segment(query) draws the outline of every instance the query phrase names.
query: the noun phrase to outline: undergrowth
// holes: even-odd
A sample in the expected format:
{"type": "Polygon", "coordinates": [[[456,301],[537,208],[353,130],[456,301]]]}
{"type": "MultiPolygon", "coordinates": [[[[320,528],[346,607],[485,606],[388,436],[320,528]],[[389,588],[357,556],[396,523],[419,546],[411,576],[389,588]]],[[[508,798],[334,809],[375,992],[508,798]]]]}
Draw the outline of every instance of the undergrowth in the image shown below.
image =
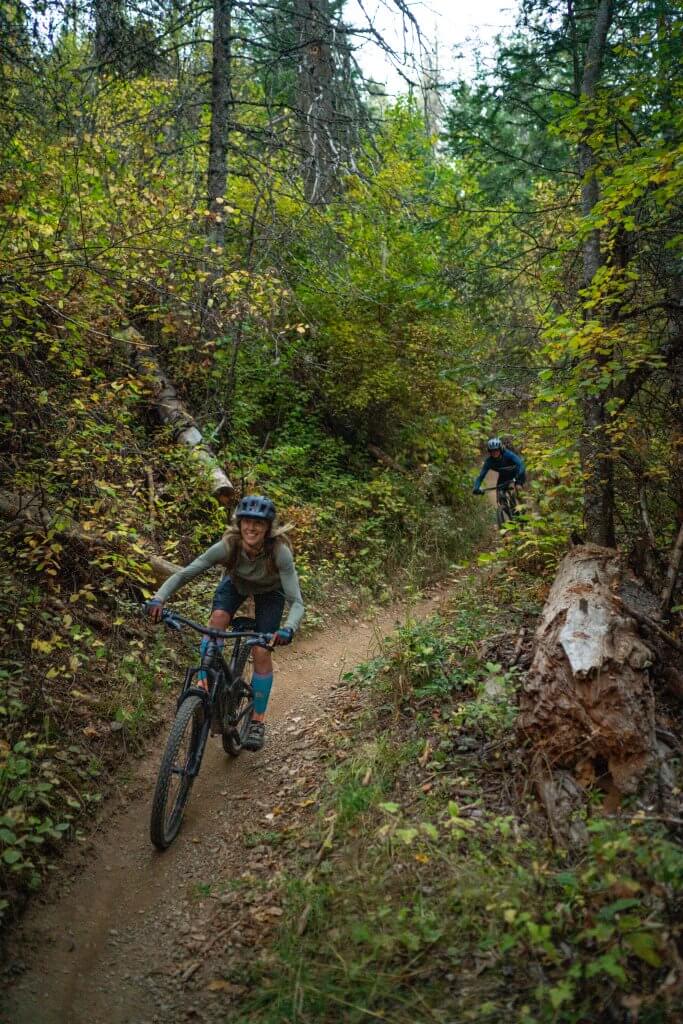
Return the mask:
{"type": "Polygon", "coordinates": [[[503,600],[490,583],[466,588],[448,617],[404,626],[387,642],[380,657],[356,671],[348,682],[366,692],[365,709],[351,724],[344,752],[332,754],[316,823],[305,831],[301,846],[320,850],[316,858],[292,863],[282,887],[286,922],[272,952],[254,967],[250,996],[228,1019],[253,1024],[387,1021],[395,1023],[515,1020],[523,1024],[631,1021],[660,1024],[677,1020],[683,1008],[680,968],[683,850],[668,839],[662,827],[633,813],[618,820],[597,816],[587,818],[588,844],[578,853],[553,847],[535,803],[514,732],[520,673],[501,660],[483,663],[479,655],[501,627],[512,631],[536,598],[503,600]]]}

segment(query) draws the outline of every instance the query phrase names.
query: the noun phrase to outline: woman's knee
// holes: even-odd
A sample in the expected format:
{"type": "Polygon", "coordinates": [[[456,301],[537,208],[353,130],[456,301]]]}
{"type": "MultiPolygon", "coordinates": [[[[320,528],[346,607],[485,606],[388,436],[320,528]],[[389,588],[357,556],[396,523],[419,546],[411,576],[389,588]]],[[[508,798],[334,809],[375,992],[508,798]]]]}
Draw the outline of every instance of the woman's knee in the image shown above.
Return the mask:
{"type": "Polygon", "coordinates": [[[272,657],[270,652],[258,647],[253,647],[253,656],[254,670],[260,675],[267,675],[271,674],[273,670],[272,657]]]}
{"type": "Polygon", "coordinates": [[[230,613],[216,608],[211,614],[209,621],[209,626],[218,629],[226,630],[230,624],[232,617],[230,613]]]}

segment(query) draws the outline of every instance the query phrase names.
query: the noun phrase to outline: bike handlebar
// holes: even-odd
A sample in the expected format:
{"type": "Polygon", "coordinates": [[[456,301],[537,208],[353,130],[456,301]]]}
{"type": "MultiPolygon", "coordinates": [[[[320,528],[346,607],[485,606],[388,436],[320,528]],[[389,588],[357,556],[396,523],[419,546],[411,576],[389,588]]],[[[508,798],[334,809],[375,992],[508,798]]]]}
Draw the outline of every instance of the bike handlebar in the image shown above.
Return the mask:
{"type": "Polygon", "coordinates": [[[244,630],[226,631],[202,625],[186,618],[178,613],[163,609],[161,615],[161,620],[168,628],[180,630],[183,625],[191,628],[197,632],[213,639],[231,639],[244,638],[252,641],[251,646],[258,646],[269,648],[272,642],[272,634],[267,634],[244,630]]]}
{"type": "Polygon", "coordinates": [[[489,491],[503,489],[517,484],[517,480],[510,480],[488,487],[480,487],[479,490],[482,491],[489,491]]]}

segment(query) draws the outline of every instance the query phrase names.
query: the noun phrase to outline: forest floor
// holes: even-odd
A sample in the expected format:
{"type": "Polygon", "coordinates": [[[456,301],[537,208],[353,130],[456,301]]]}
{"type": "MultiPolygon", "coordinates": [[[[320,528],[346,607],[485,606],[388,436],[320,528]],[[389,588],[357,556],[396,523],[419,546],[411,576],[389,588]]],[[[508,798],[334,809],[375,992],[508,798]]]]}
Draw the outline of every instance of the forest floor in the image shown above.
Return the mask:
{"type": "Polygon", "coordinates": [[[88,839],[68,854],[57,879],[32,905],[12,938],[2,983],[8,987],[0,1014],[1,1024],[127,1024],[215,1020],[231,994],[236,998],[243,990],[239,983],[225,981],[225,959],[233,952],[257,961],[269,934],[281,922],[282,908],[268,896],[269,879],[281,869],[277,828],[312,815],[330,735],[340,723],[336,716],[353,707],[359,695],[341,676],[377,652],[379,640],[409,616],[419,619],[437,612],[449,593],[447,582],[433,587],[425,598],[411,606],[395,605],[309,637],[278,654],[267,744],[263,751],[228,762],[217,739],[210,741],[179,838],[170,850],[160,855],[149,845],[148,828],[150,802],[164,736],[159,734],[150,752],[135,765],[125,790],[108,801],[88,839]],[[239,899],[241,879],[261,883],[262,898],[239,899]]]}

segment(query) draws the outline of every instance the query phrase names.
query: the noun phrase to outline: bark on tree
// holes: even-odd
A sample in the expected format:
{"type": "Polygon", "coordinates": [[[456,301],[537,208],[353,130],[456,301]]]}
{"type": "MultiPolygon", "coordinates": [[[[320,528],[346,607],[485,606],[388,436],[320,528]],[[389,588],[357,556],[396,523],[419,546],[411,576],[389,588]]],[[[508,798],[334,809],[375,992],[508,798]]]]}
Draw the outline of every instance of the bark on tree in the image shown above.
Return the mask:
{"type": "Polygon", "coordinates": [[[661,610],[663,615],[668,616],[675,588],[683,557],[683,522],[681,524],[672,552],[667,573],[666,581],[662,594],[662,601],[661,610]]]}
{"type": "MultiPolygon", "coordinates": [[[[588,540],[610,547],[615,544],[613,464],[610,455],[610,441],[607,433],[606,394],[587,394],[582,403],[583,426],[580,444],[580,454],[584,479],[584,515],[588,540]]],[[[579,99],[590,102],[595,99],[597,86],[602,72],[608,31],[613,17],[613,0],[600,0],[586,52],[579,99]]],[[[595,155],[589,140],[591,127],[588,125],[580,142],[578,155],[579,171],[582,180],[581,207],[584,218],[589,218],[599,199],[599,187],[595,172],[595,155]]],[[[583,245],[583,286],[588,289],[603,261],[599,231],[593,230],[587,235],[583,245]]]]}
{"type": "MultiPolygon", "coordinates": [[[[88,530],[72,520],[50,510],[39,495],[18,495],[12,492],[0,490],[0,516],[8,522],[10,529],[15,528],[19,530],[53,529],[57,535],[90,549],[114,549],[120,547],[121,539],[111,540],[97,531],[88,530]]],[[[180,567],[151,552],[145,552],[156,581],[160,583],[178,571],[180,567]]]]}
{"type": "Polygon", "coordinates": [[[213,53],[211,87],[211,119],[207,184],[207,207],[209,211],[209,237],[215,246],[223,247],[225,236],[225,220],[224,205],[228,174],[227,160],[230,123],[231,83],[231,38],[232,0],[213,0],[213,53]]]}
{"type": "Polygon", "coordinates": [[[117,59],[125,48],[128,24],[122,0],[94,0],[93,11],[95,22],[94,47],[96,61],[102,66],[108,65],[117,59]]]}
{"type": "Polygon", "coordinates": [[[191,448],[208,472],[212,482],[212,495],[226,506],[235,489],[204,439],[193,418],[182,403],[172,383],[165,373],[158,359],[141,334],[133,328],[128,328],[119,334],[119,338],[130,346],[134,363],[141,374],[151,381],[154,394],[155,408],[162,422],[172,427],[175,440],[191,448]]]}
{"type": "Polygon", "coordinates": [[[295,0],[295,20],[297,28],[299,52],[298,81],[298,100],[304,193],[309,203],[325,203],[334,189],[335,174],[339,161],[339,146],[336,138],[335,107],[333,94],[334,84],[334,62],[331,44],[332,26],[328,0],[295,0]]]}
{"type": "Polygon", "coordinates": [[[622,570],[616,550],[589,544],[572,549],[561,563],[536,630],[534,657],[522,690],[519,728],[532,745],[535,762],[551,772],[558,768],[572,772],[582,784],[610,774],[613,785],[622,793],[634,792],[656,753],[653,694],[649,670],[654,658],[652,648],[643,643],[636,622],[617,593],[622,582],[622,570]]]}

